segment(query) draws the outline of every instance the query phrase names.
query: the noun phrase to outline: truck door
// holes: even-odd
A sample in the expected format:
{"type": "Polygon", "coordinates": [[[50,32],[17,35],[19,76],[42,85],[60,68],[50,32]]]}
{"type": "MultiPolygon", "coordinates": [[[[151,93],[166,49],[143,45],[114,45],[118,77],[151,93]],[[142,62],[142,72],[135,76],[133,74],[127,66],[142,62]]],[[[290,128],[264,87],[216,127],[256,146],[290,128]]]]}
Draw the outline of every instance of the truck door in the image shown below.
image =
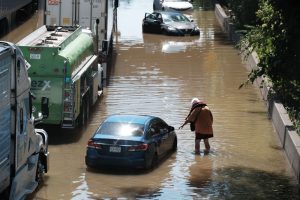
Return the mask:
{"type": "Polygon", "coordinates": [[[17,92],[16,96],[17,100],[16,104],[16,120],[15,118],[16,124],[15,132],[16,142],[16,171],[18,171],[23,165],[27,163],[28,155],[32,153],[29,152],[33,145],[33,141],[29,141],[27,130],[28,121],[30,117],[29,110],[29,106],[26,107],[26,105],[29,105],[29,83],[28,78],[29,77],[25,76],[26,72],[25,62],[24,61],[19,54],[16,59],[16,92],[17,92]]]}

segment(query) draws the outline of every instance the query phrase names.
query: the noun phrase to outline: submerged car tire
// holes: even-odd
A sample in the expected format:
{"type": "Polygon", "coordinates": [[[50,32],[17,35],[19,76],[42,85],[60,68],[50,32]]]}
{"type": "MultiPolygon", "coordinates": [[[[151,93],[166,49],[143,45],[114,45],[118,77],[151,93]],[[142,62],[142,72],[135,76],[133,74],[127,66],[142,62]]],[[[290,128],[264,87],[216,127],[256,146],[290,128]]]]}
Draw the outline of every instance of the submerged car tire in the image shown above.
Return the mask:
{"type": "Polygon", "coordinates": [[[150,159],[149,159],[145,161],[145,166],[143,167],[147,170],[150,170],[155,168],[158,164],[158,157],[156,152],[155,152],[150,159]]]}
{"type": "Polygon", "coordinates": [[[158,156],[156,152],[153,156],[151,164],[151,169],[153,169],[157,167],[158,165],[158,156]]]}
{"type": "Polygon", "coordinates": [[[169,35],[169,33],[164,29],[162,29],[162,34],[165,35],[169,35]]]}
{"type": "Polygon", "coordinates": [[[173,143],[172,147],[172,151],[175,152],[177,149],[177,137],[175,137],[173,143]]]}

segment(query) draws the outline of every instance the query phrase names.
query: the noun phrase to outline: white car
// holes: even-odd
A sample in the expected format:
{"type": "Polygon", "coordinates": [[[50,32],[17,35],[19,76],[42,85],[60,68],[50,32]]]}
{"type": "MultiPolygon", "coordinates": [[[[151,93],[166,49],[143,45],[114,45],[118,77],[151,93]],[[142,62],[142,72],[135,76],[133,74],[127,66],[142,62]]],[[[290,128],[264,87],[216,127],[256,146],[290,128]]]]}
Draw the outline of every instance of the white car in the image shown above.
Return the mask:
{"type": "Polygon", "coordinates": [[[191,10],[193,9],[193,5],[191,4],[189,0],[154,0],[153,3],[153,10],[173,11],[182,11],[191,10]]]}

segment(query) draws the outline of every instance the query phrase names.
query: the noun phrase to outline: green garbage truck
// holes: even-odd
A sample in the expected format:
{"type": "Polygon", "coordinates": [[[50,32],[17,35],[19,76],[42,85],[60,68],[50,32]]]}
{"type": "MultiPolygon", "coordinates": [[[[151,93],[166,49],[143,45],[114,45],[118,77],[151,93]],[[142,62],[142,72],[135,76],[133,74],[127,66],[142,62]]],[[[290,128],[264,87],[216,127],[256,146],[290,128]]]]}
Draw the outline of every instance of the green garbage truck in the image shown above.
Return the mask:
{"type": "Polygon", "coordinates": [[[41,112],[40,102],[42,97],[49,97],[49,115],[47,119],[43,120],[42,124],[58,126],[62,128],[75,128],[86,124],[91,108],[97,101],[102,92],[102,80],[101,76],[102,72],[95,46],[95,39],[89,29],[84,29],[78,26],[42,26],[18,42],[17,45],[22,51],[26,59],[31,66],[28,72],[31,79],[31,86],[32,92],[35,97],[33,101],[33,110],[34,114],[41,112]]]}

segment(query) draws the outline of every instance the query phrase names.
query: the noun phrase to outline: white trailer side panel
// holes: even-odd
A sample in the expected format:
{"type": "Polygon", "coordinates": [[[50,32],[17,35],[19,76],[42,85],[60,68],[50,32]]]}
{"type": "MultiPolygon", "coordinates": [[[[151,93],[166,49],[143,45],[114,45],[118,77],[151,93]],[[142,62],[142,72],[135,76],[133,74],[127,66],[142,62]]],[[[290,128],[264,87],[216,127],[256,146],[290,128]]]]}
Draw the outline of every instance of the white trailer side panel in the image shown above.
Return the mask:
{"type": "Polygon", "coordinates": [[[76,24],[75,15],[75,0],[46,0],[46,13],[45,11],[46,19],[46,25],[69,26],[71,26],[76,24]]]}
{"type": "Polygon", "coordinates": [[[85,27],[83,28],[88,28],[92,30],[94,35],[96,35],[96,20],[99,19],[98,32],[98,46],[101,50],[102,42],[105,38],[105,34],[106,32],[105,27],[105,23],[106,17],[105,19],[106,13],[105,7],[106,5],[106,0],[77,0],[80,1],[78,9],[78,15],[77,17],[79,21],[79,25],[85,27]]]}

